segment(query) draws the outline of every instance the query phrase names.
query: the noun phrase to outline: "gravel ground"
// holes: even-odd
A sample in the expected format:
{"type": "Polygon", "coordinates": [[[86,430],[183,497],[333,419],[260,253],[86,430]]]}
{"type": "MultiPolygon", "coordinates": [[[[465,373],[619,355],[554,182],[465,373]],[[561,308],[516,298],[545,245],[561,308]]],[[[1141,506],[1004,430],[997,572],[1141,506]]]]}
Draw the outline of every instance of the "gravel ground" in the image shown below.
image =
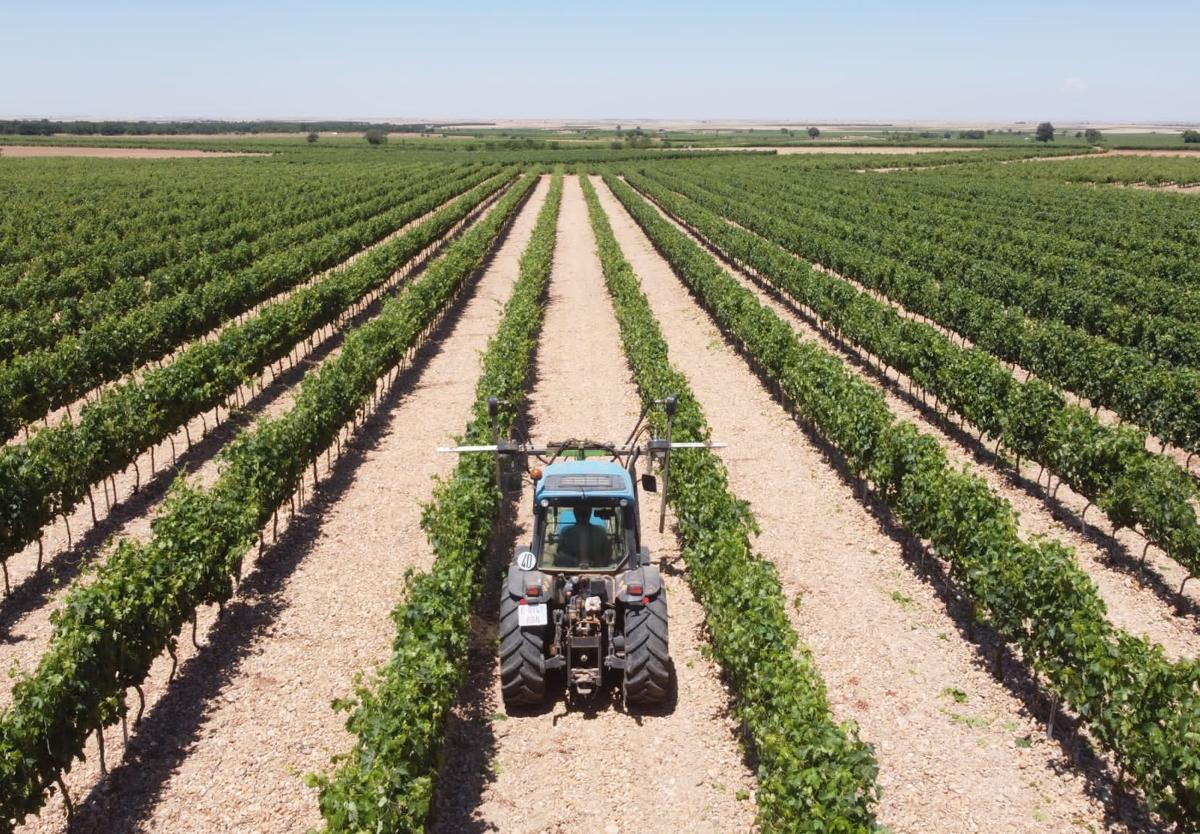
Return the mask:
{"type": "MultiPolygon", "coordinates": [[[[465,295],[443,333],[385,395],[382,408],[352,439],[311,503],[304,507],[263,559],[250,559],[239,593],[219,620],[208,610],[200,619],[203,649],[197,652],[183,636],[179,675],[168,684],[169,660],[157,662],[146,687],[149,709],[122,762],[102,781],[93,754],[67,778],[77,805],[75,831],[299,831],[320,821],[313,791],[303,785],[303,773],[328,768],[331,755],[350,747],[343,716],[330,708],[330,700],[350,694],[353,675],[386,659],[392,634],[388,613],[400,597],[405,570],[427,566],[430,556],[419,522],[421,503],[431,495],[431,476],[449,473],[455,460],[432,451],[460,431],[470,412],[480,352],[495,329],[549,183],[541,182],[475,287],[465,295]]],[[[66,827],[58,800],[22,830],[59,831],[66,827]]],[[[119,728],[106,733],[109,763],[116,765],[123,753],[119,728]]]]}
{"type": "MultiPolygon", "coordinates": [[[[774,297],[767,287],[718,258],[725,270],[787,322],[802,339],[818,341],[825,349],[850,360],[845,364],[854,374],[882,392],[892,413],[919,426],[922,431],[936,438],[953,465],[984,463],[971,469],[986,480],[991,489],[1011,504],[1019,512],[1021,532],[1026,536],[1042,535],[1056,539],[1074,548],[1080,565],[1096,583],[1113,624],[1161,644],[1172,658],[1200,655],[1200,630],[1192,614],[1179,615],[1173,595],[1150,594],[1129,568],[1140,558],[1139,537],[1131,533],[1126,537],[1115,537],[1089,525],[1084,533],[1079,519],[1088,502],[1064,485],[1053,501],[1047,491],[1034,482],[1016,483],[1010,466],[996,457],[990,448],[975,441],[975,436],[942,419],[916,395],[907,394],[908,378],[894,373],[884,377],[876,365],[867,362],[868,354],[840,344],[814,321],[807,320],[793,301],[774,297]]],[[[1093,520],[1104,518],[1094,507],[1090,513],[1093,520]]],[[[1036,464],[1028,474],[1031,482],[1037,473],[1036,464]]]]}
{"type": "Polygon", "coordinates": [[[933,832],[1126,831],[1094,794],[1105,791],[1105,781],[1091,772],[1074,768],[1058,744],[1046,740],[1040,719],[1028,713],[1017,691],[987,672],[958,609],[942,595],[940,583],[923,580],[905,556],[902,537],[860,502],[830,460],[766,392],[605,187],[597,182],[619,242],[639,275],[672,350],[672,361],[689,377],[717,438],[732,444],[723,454],[734,492],[751,503],[763,528],[757,548],[777,565],[797,631],[812,650],[838,718],[858,721],[864,739],[874,744],[881,769],[881,821],[895,832],[933,832]]]}
{"type": "MultiPolygon", "coordinates": [[[[652,818],[656,829],[702,832],[749,831],[754,826],[753,775],[743,761],[718,671],[703,655],[702,611],[687,587],[673,536],[657,534],[657,506],[652,499],[643,510],[643,535],[665,576],[671,613],[671,650],[678,677],[677,702],[657,714],[628,715],[616,701],[604,698],[589,706],[567,706],[560,692],[541,712],[504,715],[496,672],[495,603],[489,596],[479,618],[471,673],[450,723],[433,830],[440,832],[617,832],[643,830],[652,818]]],[[[640,405],[623,356],[578,180],[569,176],[565,184],[548,308],[537,355],[536,381],[529,405],[534,438],[586,437],[622,440],[634,422],[640,405]]],[[[517,515],[517,529],[498,548],[505,561],[516,542],[527,540],[530,496],[524,494],[517,515]]]]}

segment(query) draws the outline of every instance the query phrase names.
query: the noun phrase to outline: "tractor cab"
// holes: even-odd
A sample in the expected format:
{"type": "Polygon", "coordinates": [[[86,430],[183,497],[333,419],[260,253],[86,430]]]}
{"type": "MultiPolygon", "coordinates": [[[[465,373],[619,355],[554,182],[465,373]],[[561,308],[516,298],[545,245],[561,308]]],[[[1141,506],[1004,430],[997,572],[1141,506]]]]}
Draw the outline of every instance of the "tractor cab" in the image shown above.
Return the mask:
{"type": "Polygon", "coordinates": [[[612,461],[563,461],[550,465],[536,483],[534,495],[534,529],[533,550],[539,570],[559,572],[614,571],[626,563],[634,564],[640,545],[640,528],[634,483],[627,470],[612,461]]]}

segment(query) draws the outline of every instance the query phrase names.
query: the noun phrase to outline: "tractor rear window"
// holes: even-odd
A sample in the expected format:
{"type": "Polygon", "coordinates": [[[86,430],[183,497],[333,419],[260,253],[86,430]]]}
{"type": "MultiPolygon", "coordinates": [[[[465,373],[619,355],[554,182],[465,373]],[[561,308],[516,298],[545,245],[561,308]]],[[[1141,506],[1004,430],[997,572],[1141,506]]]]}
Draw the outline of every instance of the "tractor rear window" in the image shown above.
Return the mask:
{"type": "Polygon", "coordinates": [[[617,568],[624,558],[625,530],[621,511],[611,506],[579,506],[575,507],[551,507],[546,510],[543,532],[541,569],[588,570],[607,570],[617,568]]]}

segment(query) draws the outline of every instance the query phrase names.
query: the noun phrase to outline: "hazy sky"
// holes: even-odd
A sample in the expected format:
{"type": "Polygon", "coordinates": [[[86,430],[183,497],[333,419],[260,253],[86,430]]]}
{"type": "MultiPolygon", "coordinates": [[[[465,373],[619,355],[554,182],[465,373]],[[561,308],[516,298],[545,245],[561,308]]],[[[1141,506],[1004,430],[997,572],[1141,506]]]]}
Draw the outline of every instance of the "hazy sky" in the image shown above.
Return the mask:
{"type": "Polygon", "coordinates": [[[289,117],[746,118],[818,120],[851,119],[1200,120],[1200,3],[1191,0],[1128,2],[1003,0],[997,3],[852,0],[813,2],[623,2],[375,2],[290,2],[0,0],[0,116],[211,117],[289,117]]]}

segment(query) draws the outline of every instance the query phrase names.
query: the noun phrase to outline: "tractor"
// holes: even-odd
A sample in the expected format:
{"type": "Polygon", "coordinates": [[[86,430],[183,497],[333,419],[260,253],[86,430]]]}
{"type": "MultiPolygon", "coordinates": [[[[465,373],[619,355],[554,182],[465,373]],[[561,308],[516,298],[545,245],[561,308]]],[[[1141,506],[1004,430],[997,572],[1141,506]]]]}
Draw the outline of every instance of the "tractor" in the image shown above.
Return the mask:
{"type": "MultiPolygon", "coordinates": [[[[624,444],[578,438],[539,445],[510,439],[487,445],[444,448],[445,452],[492,452],[496,458],[496,476],[502,491],[511,495],[528,478],[533,488],[532,542],[516,548],[500,593],[499,658],[502,693],[506,709],[533,708],[545,702],[548,676],[561,673],[572,699],[586,699],[619,683],[625,708],[651,708],[670,699],[672,683],[666,592],[662,579],[642,541],[639,492],[658,492],[657,477],[648,472],[638,477],[637,466],[642,457],[660,469],[663,478],[662,503],[665,510],[672,450],[721,446],[706,442],[675,443],[670,439],[677,402],[674,396],[647,405],[624,444]],[[662,407],[667,417],[667,436],[658,439],[646,419],[651,407],[662,407]]],[[[494,398],[488,400],[494,435],[495,417],[503,404],[494,398]]]]}

